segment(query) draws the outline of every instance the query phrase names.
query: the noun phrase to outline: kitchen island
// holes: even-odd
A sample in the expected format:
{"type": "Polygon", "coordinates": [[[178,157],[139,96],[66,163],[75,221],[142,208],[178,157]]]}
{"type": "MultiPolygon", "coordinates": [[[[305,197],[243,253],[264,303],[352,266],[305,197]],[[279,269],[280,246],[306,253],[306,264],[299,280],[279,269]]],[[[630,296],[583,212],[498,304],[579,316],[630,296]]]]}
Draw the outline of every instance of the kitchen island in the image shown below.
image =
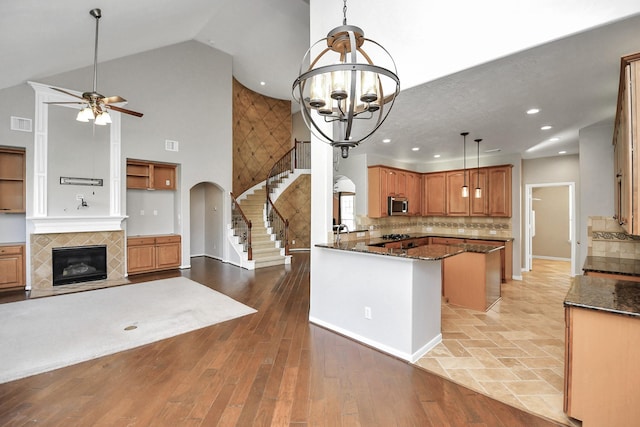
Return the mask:
{"type": "MultiPolygon", "coordinates": [[[[315,276],[311,283],[310,308],[309,318],[311,322],[413,363],[441,341],[441,313],[443,260],[472,249],[476,251],[481,250],[482,245],[425,245],[406,249],[379,246],[379,238],[328,244],[318,244],[312,252],[311,265],[323,265],[322,271],[315,276]]],[[[495,252],[495,247],[487,246],[482,250],[495,252]]]]}

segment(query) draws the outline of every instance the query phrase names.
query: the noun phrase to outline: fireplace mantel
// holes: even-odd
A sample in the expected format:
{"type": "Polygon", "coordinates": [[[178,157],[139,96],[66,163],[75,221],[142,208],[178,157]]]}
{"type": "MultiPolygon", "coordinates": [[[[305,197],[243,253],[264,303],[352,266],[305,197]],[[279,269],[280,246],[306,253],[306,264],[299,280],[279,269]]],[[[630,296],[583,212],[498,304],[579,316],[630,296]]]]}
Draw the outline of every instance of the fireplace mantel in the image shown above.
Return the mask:
{"type": "Polygon", "coordinates": [[[31,225],[31,234],[37,234],[62,233],[88,232],[117,231],[122,230],[122,222],[127,216],[71,216],[67,217],[32,217],[26,218],[31,225]]]}

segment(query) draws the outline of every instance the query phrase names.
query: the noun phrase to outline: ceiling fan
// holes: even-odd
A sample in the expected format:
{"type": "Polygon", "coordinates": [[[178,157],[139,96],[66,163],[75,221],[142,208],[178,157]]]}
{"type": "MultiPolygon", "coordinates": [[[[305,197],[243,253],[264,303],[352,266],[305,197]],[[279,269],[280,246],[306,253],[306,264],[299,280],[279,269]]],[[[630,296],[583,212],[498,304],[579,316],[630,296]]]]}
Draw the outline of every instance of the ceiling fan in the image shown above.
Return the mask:
{"type": "Polygon", "coordinates": [[[97,92],[97,66],[98,36],[99,20],[102,16],[100,8],[90,10],[90,15],[94,17],[96,22],[95,37],[94,65],[93,82],[93,88],[91,92],[85,92],[80,96],[55,87],[50,88],[73,97],[81,99],[83,101],[59,102],[44,102],[47,104],[82,104],[87,105],[78,112],[77,120],[84,122],[95,119],[95,124],[104,125],[112,122],[107,110],[109,109],[138,117],[143,117],[142,113],[126,109],[112,104],[126,102],[124,98],[117,96],[106,97],[97,92]]]}

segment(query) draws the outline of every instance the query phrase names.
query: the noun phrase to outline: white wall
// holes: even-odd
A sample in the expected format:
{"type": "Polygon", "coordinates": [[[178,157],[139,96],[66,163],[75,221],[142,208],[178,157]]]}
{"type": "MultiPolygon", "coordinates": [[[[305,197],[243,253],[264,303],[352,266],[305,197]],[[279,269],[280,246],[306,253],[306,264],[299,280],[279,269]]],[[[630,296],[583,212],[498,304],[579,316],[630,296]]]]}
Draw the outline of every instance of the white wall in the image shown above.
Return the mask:
{"type": "Polygon", "coordinates": [[[190,198],[191,202],[190,207],[190,226],[191,236],[190,240],[191,250],[191,256],[200,256],[205,255],[205,184],[201,183],[191,188],[190,193],[190,198]]]}
{"type": "MultiPolygon", "coordinates": [[[[99,64],[98,90],[106,96],[119,95],[130,101],[126,108],[145,113],[141,119],[122,114],[122,170],[125,171],[126,158],[133,158],[174,163],[179,165],[178,188],[174,194],[174,207],[161,209],[167,216],[145,216],[144,232],[151,229],[161,233],[179,232],[183,238],[183,266],[188,264],[190,254],[189,207],[189,189],[198,182],[214,182],[228,194],[232,186],[232,57],[198,42],[190,41],[99,64]],[[179,152],[165,151],[164,146],[167,139],[179,142],[179,152]]],[[[11,115],[34,119],[34,92],[25,84],[0,91],[0,116],[7,127],[11,115]]],[[[0,136],[7,145],[27,147],[27,216],[30,212],[33,184],[33,133],[11,132],[0,125],[0,136]]],[[[81,91],[92,89],[93,66],[74,71],[41,79],[38,82],[81,91]]],[[[77,160],[64,166],[65,176],[82,176],[86,173],[83,165],[77,160]]],[[[68,199],[59,186],[50,185],[48,200],[68,199]]],[[[230,223],[230,203],[227,195],[222,202],[222,224],[230,223]]],[[[133,203],[136,212],[144,201],[134,202],[128,196],[122,179],[123,209],[127,213],[127,203],[133,203]]],[[[129,233],[144,226],[134,223],[126,225],[129,233]]],[[[75,114],[70,114],[68,126],[75,125],[75,114]]],[[[49,111],[68,109],[50,105],[49,111]]],[[[62,143],[58,150],[66,150],[62,143]]],[[[108,157],[103,160],[108,167],[108,157]]],[[[85,123],[91,130],[92,124],[85,123]]]]}

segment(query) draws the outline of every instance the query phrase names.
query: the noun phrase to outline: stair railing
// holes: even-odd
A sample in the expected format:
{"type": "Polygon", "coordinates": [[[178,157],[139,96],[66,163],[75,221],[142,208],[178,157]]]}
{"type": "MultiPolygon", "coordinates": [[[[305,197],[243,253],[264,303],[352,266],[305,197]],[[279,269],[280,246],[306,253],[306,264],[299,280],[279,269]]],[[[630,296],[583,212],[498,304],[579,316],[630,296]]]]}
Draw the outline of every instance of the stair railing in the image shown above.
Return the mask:
{"type": "Polygon", "coordinates": [[[270,196],[275,188],[288,174],[293,172],[295,168],[302,169],[310,169],[311,165],[310,156],[310,141],[296,141],[293,148],[286,153],[274,164],[269,173],[266,180],[266,211],[267,219],[274,233],[285,249],[285,255],[289,255],[289,222],[280,213],[275,206],[270,196]]]}
{"type": "Polygon", "coordinates": [[[238,236],[245,252],[248,254],[248,260],[252,260],[252,251],[251,234],[252,224],[250,220],[248,220],[241,208],[233,193],[230,193],[232,200],[232,227],[234,231],[234,236],[238,236]]]}

